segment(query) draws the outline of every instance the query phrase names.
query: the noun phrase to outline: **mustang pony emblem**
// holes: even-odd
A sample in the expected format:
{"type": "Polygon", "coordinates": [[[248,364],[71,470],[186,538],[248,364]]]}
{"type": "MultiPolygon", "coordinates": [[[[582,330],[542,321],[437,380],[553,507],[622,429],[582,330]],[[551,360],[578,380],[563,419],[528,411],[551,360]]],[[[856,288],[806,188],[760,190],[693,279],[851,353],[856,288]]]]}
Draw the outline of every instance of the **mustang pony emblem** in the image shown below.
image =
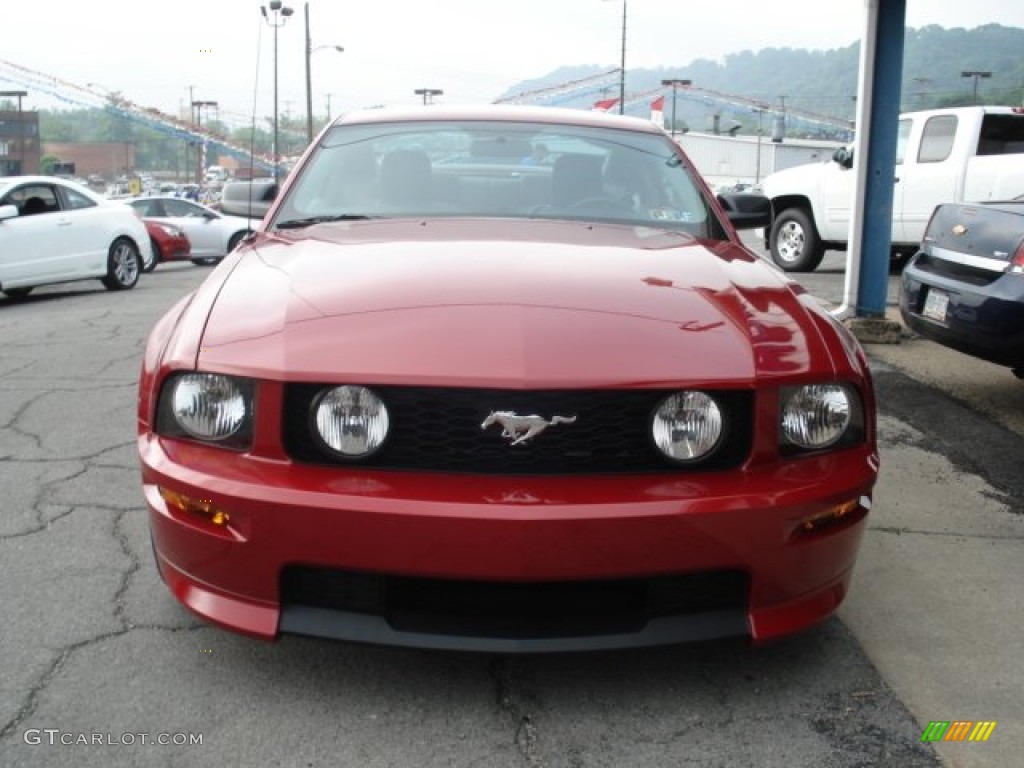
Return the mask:
{"type": "Polygon", "coordinates": [[[542,432],[549,426],[560,424],[570,424],[576,421],[576,416],[566,417],[555,415],[549,421],[537,415],[528,415],[522,416],[510,411],[492,411],[481,424],[481,429],[486,429],[493,424],[500,424],[503,428],[502,437],[513,439],[509,445],[521,444],[542,432]]]}

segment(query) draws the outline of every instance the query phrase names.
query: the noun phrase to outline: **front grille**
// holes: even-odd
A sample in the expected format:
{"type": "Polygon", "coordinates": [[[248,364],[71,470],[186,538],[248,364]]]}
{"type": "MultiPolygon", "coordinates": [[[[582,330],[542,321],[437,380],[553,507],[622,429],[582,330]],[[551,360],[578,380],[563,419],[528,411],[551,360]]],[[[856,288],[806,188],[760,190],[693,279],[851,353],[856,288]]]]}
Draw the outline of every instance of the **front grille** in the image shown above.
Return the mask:
{"type": "MultiPolygon", "coordinates": [[[[723,470],[738,467],[750,453],[752,439],[753,395],[751,391],[718,391],[712,392],[725,416],[726,433],[719,448],[701,463],[682,465],[670,462],[654,447],[650,434],[650,416],[663,398],[676,390],[551,390],[539,391],[439,388],[373,387],[389,410],[391,431],[383,447],[358,466],[385,469],[498,474],[568,474],[723,470]],[[481,423],[494,410],[514,411],[519,414],[537,414],[548,420],[555,416],[576,416],[575,423],[554,425],[526,443],[513,446],[502,436],[499,424],[482,431],[481,423]]],[[[310,407],[315,395],[328,385],[291,384],[286,387],[283,420],[283,440],[286,452],[296,461],[325,464],[347,463],[321,448],[311,433],[310,407]]]]}
{"type": "Polygon", "coordinates": [[[396,631],[483,637],[551,637],[639,632],[652,619],[722,611],[746,612],[749,578],[745,572],[733,570],[703,572],[650,578],[565,582],[511,583],[412,578],[300,566],[286,567],[281,578],[281,605],[298,605],[379,616],[396,631]]]}

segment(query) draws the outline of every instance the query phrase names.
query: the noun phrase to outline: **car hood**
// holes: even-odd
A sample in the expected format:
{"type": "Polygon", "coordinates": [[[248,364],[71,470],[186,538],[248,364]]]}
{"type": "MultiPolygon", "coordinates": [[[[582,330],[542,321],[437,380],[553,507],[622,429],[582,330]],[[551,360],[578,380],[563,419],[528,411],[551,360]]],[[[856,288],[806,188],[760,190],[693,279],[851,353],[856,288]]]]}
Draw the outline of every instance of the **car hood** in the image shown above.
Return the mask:
{"type": "Polygon", "coordinates": [[[200,368],[289,381],[342,380],[365,383],[503,387],[662,386],[680,382],[741,385],[765,376],[790,376],[833,368],[808,304],[787,279],[734,243],[702,243],[683,233],[578,223],[527,221],[502,224],[447,220],[367,222],[314,227],[284,236],[264,233],[243,249],[212,304],[197,355],[200,368]]]}

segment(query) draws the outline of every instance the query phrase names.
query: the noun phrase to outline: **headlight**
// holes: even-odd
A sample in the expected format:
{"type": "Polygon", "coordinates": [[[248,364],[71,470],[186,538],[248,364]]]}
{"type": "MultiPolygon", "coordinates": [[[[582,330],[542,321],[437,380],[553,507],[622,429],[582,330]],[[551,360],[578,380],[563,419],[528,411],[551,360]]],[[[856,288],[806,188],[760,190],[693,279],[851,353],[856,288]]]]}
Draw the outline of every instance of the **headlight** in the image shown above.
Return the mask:
{"type": "Polygon", "coordinates": [[[682,391],[669,396],[663,400],[654,413],[651,426],[654,442],[665,456],[675,461],[686,462],[699,460],[711,452],[718,444],[723,432],[723,419],[721,411],[714,399],[702,392],[696,391],[682,391]]]}
{"type": "Polygon", "coordinates": [[[227,376],[214,374],[190,373],[179,376],[173,383],[170,395],[170,411],[175,423],[188,435],[203,440],[222,441],[236,435],[247,421],[248,409],[248,398],[239,383],[227,376]]]}
{"type": "Polygon", "coordinates": [[[803,449],[814,450],[826,448],[838,442],[850,427],[854,404],[854,400],[847,388],[838,384],[818,384],[783,390],[783,408],[781,418],[782,433],[785,440],[803,449]]]}
{"type": "Polygon", "coordinates": [[[361,386],[343,385],[321,392],[312,403],[312,416],[316,434],[327,449],[344,458],[358,459],[366,457],[378,450],[386,438],[389,427],[388,412],[382,400],[371,390],[361,386]]]}

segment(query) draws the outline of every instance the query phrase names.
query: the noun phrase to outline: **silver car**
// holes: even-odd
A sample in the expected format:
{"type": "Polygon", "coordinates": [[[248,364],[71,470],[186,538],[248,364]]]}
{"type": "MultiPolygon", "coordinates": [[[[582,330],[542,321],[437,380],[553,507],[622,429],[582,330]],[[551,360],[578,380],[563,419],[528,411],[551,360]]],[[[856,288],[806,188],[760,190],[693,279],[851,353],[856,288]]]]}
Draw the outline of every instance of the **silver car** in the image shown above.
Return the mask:
{"type": "Polygon", "coordinates": [[[125,201],[139,216],[178,227],[185,232],[192,246],[192,262],[198,264],[216,263],[234,249],[258,224],[257,220],[223,214],[199,203],[186,199],[167,196],[144,196],[125,201]]]}

